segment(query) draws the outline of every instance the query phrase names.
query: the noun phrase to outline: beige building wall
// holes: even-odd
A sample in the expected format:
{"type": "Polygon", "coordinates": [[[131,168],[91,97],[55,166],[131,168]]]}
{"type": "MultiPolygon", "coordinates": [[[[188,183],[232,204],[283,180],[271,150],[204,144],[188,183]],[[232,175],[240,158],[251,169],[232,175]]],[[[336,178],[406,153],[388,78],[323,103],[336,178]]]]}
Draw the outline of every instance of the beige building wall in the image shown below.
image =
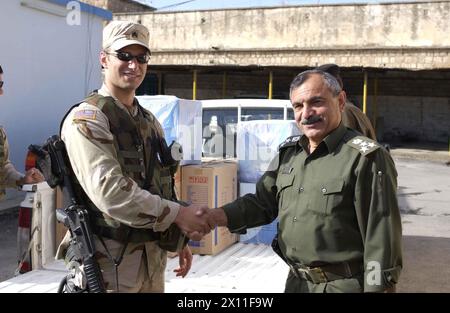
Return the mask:
{"type": "Polygon", "coordinates": [[[151,30],[151,47],[153,51],[152,64],[183,65],[189,64],[208,65],[230,65],[313,66],[320,63],[335,62],[343,66],[353,66],[422,69],[444,68],[450,66],[450,20],[450,1],[380,4],[322,5],[273,8],[239,9],[184,12],[151,13],[116,15],[115,19],[135,20],[145,25],[151,30]]]}
{"type": "Polygon", "coordinates": [[[131,0],[83,0],[81,1],[94,6],[109,10],[114,13],[121,12],[144,12],[154,10],[154,8],[141,4],[131,0]]]}
{"type": "Polygon", "coordinates": [[[114,19],[131,20],[142,23],[150,29],[152,56],[149,69],[160,73],[162,93],[175,95],[182,98],[192,98],[193,69],[197,69],[197,99],[226,98],[252,95],[263,96],[268,95],[269,72],[273,72],[273,94],[287,96],[290,81],[299,71],[325,63],[337,63],[342,67],[345,87],[349,94],[362,105],[363,71],[368,72],[367,114],[377,125],[381,139],[389,141],[396,140],[412,140],[448,142],[450,126],[450,10],[450,1],[375,4],[318,5],[274,8],[264,8],[130,14],[116,14],[114,19]],[[223,72],[227,72],[227,93],[223,95],[223,72]],[[376,79],[378,83],[376,98],[374,84],[376,79]]]}

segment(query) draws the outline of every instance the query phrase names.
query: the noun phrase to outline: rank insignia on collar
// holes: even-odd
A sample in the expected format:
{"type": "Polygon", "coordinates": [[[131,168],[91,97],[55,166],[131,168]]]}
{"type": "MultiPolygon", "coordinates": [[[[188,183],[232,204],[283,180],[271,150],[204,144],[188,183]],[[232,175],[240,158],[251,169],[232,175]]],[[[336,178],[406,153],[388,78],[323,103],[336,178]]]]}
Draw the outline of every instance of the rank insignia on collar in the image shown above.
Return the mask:
{"type": "Polygon", "coordinates": [[[289,137],[285,140],[285,141],[278,146],[278,150],[282,149],[283,148],[291,146],[295,146],[300,139],[301,137],[301,135],[297,135],[289,137]]]}

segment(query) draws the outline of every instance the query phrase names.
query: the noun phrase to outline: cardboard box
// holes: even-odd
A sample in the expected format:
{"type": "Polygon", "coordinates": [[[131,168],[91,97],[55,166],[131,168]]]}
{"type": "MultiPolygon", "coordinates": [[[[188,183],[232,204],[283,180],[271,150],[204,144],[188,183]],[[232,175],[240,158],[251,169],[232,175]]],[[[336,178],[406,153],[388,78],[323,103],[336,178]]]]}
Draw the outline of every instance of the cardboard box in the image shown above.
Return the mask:
{"type": "Polygon", "coordinates": [[[181,178],[182,166],[179,166],[174,176],[174,183],[175,195],[177,199],[181,199],[181,178]]]}
{"type": "MultiPolygon", "coordinates": [[[[211,208],[218,208],[236,199],[237,195],[237,165],[235,162],[219,161],[212,161],[210,162],[205,162],[200,165],[191,165],[182,167],[182,200],[198,205],[205,205],[211,208]]],[[[193,254],[198,254],[213,255],[218,253],[236,242],[239,237],[235,234],[231,234],[226,227],[217,227],[200,241],[190,241],[189,244],[193,254]]]]}

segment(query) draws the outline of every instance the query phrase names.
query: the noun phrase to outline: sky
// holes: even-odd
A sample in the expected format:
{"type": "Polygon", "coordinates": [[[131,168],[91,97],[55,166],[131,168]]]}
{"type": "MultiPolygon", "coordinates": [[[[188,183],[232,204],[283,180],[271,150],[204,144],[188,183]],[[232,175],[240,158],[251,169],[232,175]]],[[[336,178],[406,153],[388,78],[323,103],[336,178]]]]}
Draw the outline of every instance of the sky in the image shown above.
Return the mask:
{"type": "Polygon", "coordinates": [[[254,7],[277,6],[284,6],[312,4],[350,3],[371,3],[394,2],[402,2],[402,0],[346,0],[138,0],[138,2],[146,3],[153,7],[157,8],[160,11],[170,11],[193,10],[209,9],[230,8],[254,7]]]}

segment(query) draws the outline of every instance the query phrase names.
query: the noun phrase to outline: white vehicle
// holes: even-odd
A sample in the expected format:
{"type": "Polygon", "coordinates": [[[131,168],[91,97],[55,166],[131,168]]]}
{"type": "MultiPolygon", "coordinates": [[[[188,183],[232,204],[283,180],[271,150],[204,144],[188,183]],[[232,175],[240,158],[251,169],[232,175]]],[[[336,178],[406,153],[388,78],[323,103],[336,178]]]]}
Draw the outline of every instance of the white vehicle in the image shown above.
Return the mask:
{"type": "Polygon", "coordinates": [[[242,121],[261,120],[294,120],[294,114],[290,100],[249,99],[216,99],[214,100],[202,100],[202,102],[203,156],[210,157],[236,157],[236,125],[242,121]]]}

